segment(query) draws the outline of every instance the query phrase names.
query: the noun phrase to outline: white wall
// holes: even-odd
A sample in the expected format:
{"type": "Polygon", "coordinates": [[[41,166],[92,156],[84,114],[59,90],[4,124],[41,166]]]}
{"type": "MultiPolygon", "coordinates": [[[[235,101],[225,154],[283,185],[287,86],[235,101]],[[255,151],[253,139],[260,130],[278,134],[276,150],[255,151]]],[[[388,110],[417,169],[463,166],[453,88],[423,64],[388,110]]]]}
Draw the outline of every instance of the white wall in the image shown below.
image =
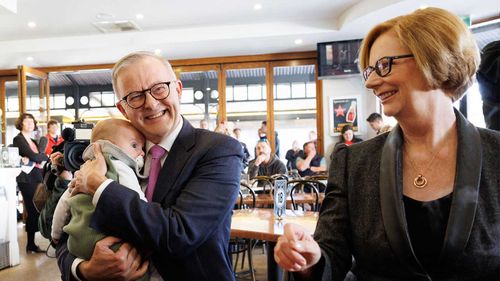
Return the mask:
{"type": "Polygon", "coordinates": [[[339,136],[330,136],[330,112],[329,105],[331,97],[337,98],[342,97],[357,97],[361,104],[358,114],[358,125],[361,131],[355,135],[365,140],[376,135],[365,120],[373,112],[379,112],[379,106],[375,96],[364,87],[363,81],[361,75],[354,76],[341,78],[327,79],[323,80],[323,104],[324,136],[323,135],[324,143],[325,158],[329,161],[334,144],[339,141],[339,136]]]}

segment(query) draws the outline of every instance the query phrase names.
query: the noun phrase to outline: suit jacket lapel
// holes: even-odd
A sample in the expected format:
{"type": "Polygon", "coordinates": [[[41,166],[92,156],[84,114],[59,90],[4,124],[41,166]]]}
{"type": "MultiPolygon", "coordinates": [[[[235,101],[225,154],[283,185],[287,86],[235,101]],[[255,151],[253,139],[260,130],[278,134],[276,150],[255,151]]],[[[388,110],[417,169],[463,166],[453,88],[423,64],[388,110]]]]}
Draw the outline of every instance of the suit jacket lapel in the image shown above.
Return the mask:
{"type": "Polygon", "coordinates": [[[187,120],[183,118],[183,126],[178,136],[174,142],[162,167],[158,178],[153,196],[153,202],[160,202],[173,188],[182,170],[191,154],[187,152],[195,145],[195,130],[187,120]]]}
{"type": "Polygon", "coordinates": [[[465,118],[462,114],[455,110],[457,125],[458,146],[456,164],[456,173],[451,207],[440,260],[449,262],[460,254],[467,244],[471,231],[475,215],[478,202],[478,196],[482,165],[481,140],[478,130],[469,122],[465,118]]]}
{"type": "Polygon", "coordinates": [[[428,278],[427,274],[417,259],[411,245],[406,222],[404,207],[402,199],[402,142],[403,144],[402,131],[398,125],[389,134],[383,148],[380,166],[380,176],[379,183],[381,202],[381,207],[382,217],[387,237],[392,249],[401,261],[414,275],[428,278]]]}

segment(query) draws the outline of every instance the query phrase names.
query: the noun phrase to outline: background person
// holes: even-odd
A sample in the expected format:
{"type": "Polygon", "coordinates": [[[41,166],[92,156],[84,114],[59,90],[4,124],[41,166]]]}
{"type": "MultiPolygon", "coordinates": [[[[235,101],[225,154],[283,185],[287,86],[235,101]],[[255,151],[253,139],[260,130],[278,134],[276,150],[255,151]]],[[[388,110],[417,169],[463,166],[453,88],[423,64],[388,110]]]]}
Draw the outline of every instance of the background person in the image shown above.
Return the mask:
{"type": "Polygon", "coordinates": [[[351,126],[349,125],[344,125],[341,130],[341,133],[339,137],[340,140],[335,145],[332,153],[330,157],[331,158],[333,158],[333,155],[337,152],[342,148],[344,148],[350,146],[355,143],[362,142],[363,140],[359,138],[355,137],[354,133],[351,126]]]}
{"type": "Polygon", "coordinates": [[[242,147],[243,151],[243,162],[242,164],[244,169],[248,166],[249,162],[250,154],[246,144],[240,140],[241,134],[241,129],[239,128],[234,128],[233,131],[234,136],[240,143],[242,147]]]}
{"type": "Polygon", "coordinates": [[[469,30],[460,18],[450,12],[437,8],[427,8],[383,22],[372,29],[364,39],[360,53],[360,66],[364,71],[365,86],[373,91],[383,104],[385,115],[394,116],[399,123],[391,132],[340,151],[334,157],[337,164],[331,166],[327,188],[314,238],[295,225],[287,225],[275,249],[275,260],[287,270],[295,271],[306,280],[343,280],[349,270],[360,280],[495,280],[499,278],[500,250],[500,194],[498,190],[500,158],[500,133],[475,127],[453,107],[453,102],[459,99],[473,82],[479,59],[476,44],[469,30]],[[357,264],[351,269],[353,256],[357,264]]]}
{"type": "Polygon", "coordinates": [[[271,176],[277,174],[286,174],[287,169],[284,163],[275,155],[271,155],[271,148],[267,140],[261,140],[257,143],[256,150],[256,158],[250,161],[248,168],[248,173],[250,180],[258,176],[271,176]]]}
{"type": "Polygon", "coordinates": [[[303,144],[303,155],[299,156],[296,161],[296,166],[298,170],[301,177],[310,176],[318,173],[327,172],[327,166],[326,161],[323,156],[317,153],[316,148],[314,141],[310,141],[303,144]]]}
{"type": "Polygon", "coordinates": [[[369,124],[371,128],[375,131],[377,135],[387,132],[391,130],[391,126],[389,125],[385,125],[382,117],[379,113],[373,112],[375,113],[370,114],[368,118],[366,120],[369,124]]]}
{"type": "Polygon", "coordinates": [[[55,120],[49,120],[47,124],[47,131],[46,137],[48,141],[47,146],[45,150],[45,154],[49,156],[52,152],[53,146],[57,146],[65,140],[60,136],[58,135],[59,125],[59,123],[55,120]]]}
{"type": "Polygon", "coordinates": [[[287,168],[289,171],[293,170],[297,170],[296,163],[297,158],[303,155],[303,150],[301,149],[297,140],[294,140],[292,144],[292,148],[291,149],[287,151],[285,158],[287,159],[287,165],[286,163],[287,168]]]}
{"type": "Polygon", "coordinates": [[[37,129],[37,123],[33,115],[29,113],[22,113],[15,122],[15,126],[20,132],[13,140],[13,146],[19,148],[19,155],[24,158],[28,158],[30,162],[32,162],[34,166],[28,174],[23,171],[16,177],[18,187],[23,197],[23,201],[27,215],[25,229],[27,233],[27,238],[26,253],[36,253],[43,252],[35,243],[35,234],[38,230],[38,221],[39,213],[36,209],[33,203],[33,198],[37,185],[42,182],[43,178],[42,173],[42,162],[47,161],[48,157],[45,153],[45,147],[39,147],[35,140],[31,138],[33,131],[37,129]]]}
{"type": "Polygon", "coordinates": [[[486,127],[490,129],[500,131],[500,39],[499,41],[495,41],[488,44],[483,48],[481,56],[481,63],[477,75],[477,79],[479,83],[479,89],[482,97],[483,105],[483,111],[486,127]]]}

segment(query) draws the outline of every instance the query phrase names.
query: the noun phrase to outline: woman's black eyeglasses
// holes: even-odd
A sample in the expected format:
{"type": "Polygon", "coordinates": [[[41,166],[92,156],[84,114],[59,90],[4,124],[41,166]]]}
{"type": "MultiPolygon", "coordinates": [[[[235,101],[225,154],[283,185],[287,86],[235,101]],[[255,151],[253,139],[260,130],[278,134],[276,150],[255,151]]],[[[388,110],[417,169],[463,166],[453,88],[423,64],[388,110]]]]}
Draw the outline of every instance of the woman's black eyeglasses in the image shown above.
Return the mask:
{"type": "Polygon", "coordinates": [[[406,54],[408,55],[393,56],[389,56],[383,57],[376,61],[374,67],[370,66],[367,66],[363,71],[363,77],[365,81],[366,81],[371,73],[375,71],[380,77],[384,77],[386,76],[391,72],[393,60],[404,58],[412,57],[415,55],[411,54],[406,54]]]}
{"type": "Polygon", "coordinates": [[[170,92],[170,88],[169,87],[171,83],[176,81],[169,81],[167,82],[163,82],[155,84],[150,88],[145,90],[132,92],[125,96],[121,100],[127,103],[127,105],[134,109],[138,109],[144,105],[146,100],[146,93],[149,93],[153,98],[157,100],[161,100],[165,99],[169,96],[170,92]]]}

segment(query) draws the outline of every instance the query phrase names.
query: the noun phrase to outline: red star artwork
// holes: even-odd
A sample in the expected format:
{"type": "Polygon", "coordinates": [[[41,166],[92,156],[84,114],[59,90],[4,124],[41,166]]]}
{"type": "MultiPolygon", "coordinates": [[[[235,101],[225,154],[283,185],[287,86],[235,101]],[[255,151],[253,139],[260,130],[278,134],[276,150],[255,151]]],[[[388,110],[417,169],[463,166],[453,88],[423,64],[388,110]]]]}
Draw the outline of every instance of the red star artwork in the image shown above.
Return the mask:
{"type": "Polygon", "coordinates": [[[344,113],[345,109],[343,109],[341,105],[338,105],[337,109],[335,109],[336,115],[336,117],[341,116],[345,116],[344,113]]]}

